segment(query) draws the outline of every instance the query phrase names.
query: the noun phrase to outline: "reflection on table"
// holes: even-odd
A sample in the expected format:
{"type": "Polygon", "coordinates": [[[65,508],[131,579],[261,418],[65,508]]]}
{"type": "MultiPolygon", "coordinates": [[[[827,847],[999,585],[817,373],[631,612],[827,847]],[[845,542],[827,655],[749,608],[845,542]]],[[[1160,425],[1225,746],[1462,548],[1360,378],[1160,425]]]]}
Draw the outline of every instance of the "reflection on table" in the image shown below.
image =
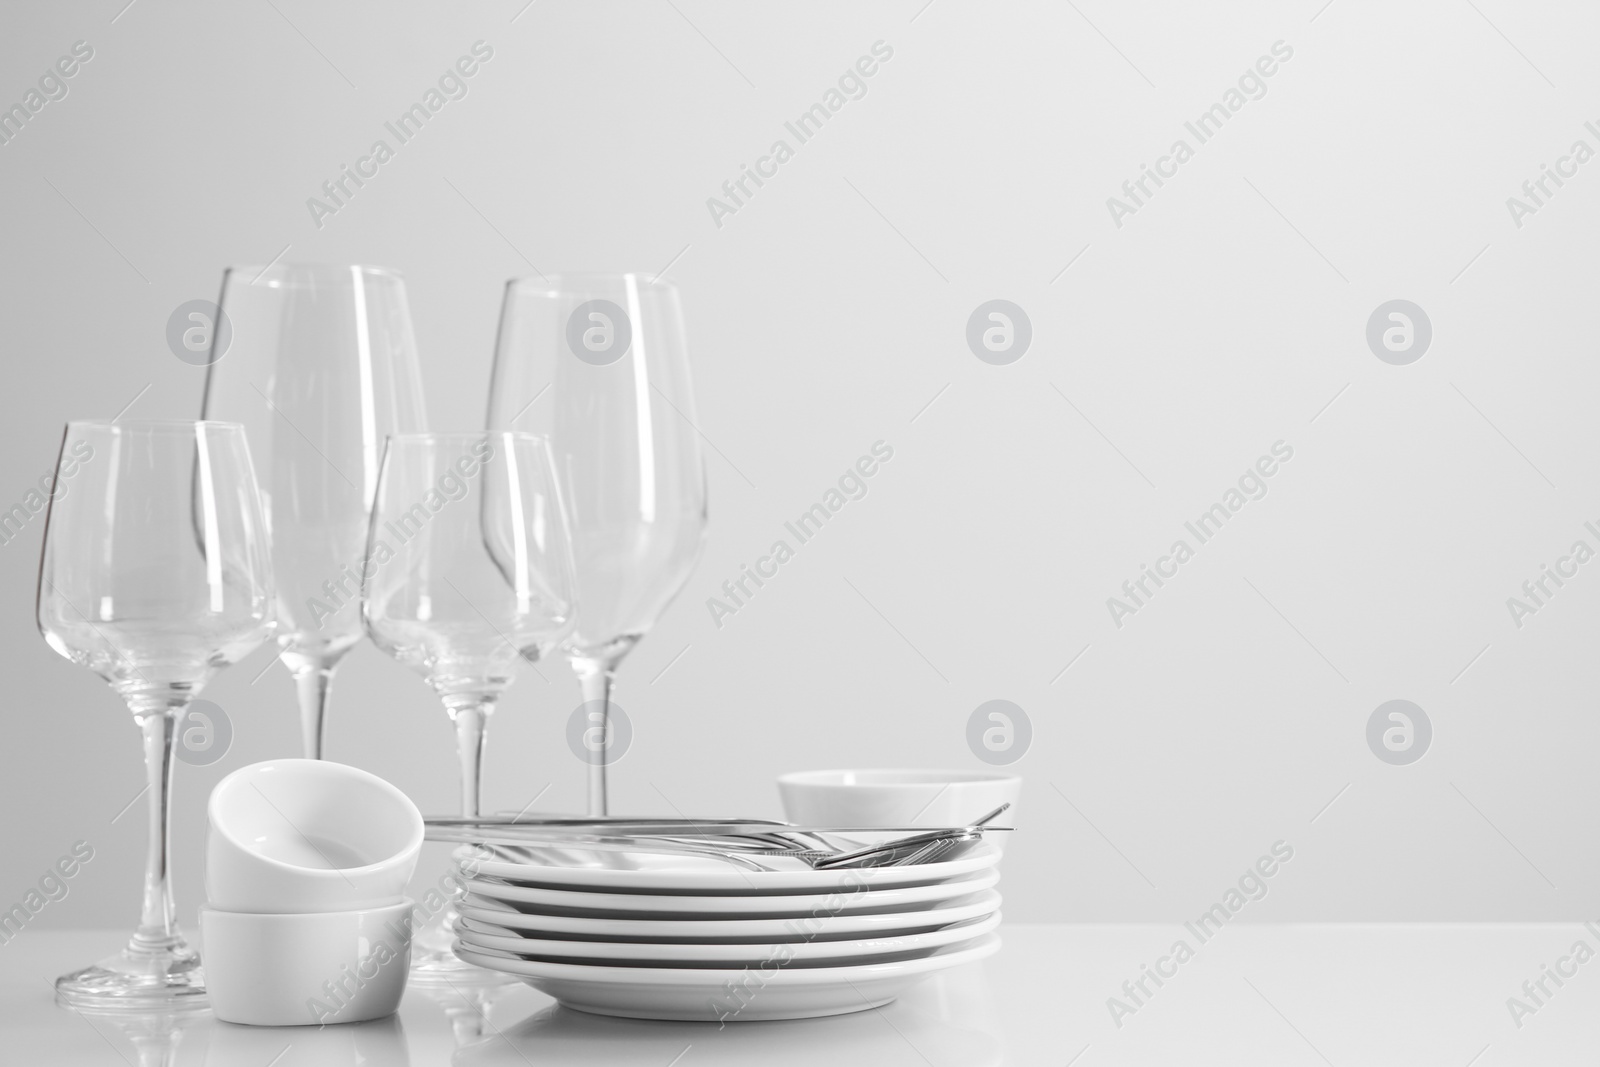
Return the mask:
{"type": "Polygon", "coordinates": [[[101,934],[63,934],[32,938],[6,949],[7,1004],[0,1008],[0,1025],[8,1033],[5,1061],[60,1064],[125,1062],[138,1067],[471,1067],[504,1064],[510,1067],[611,1064],[663,1067],[681,1056],[684,1067],[759,1062],[766,1066],[872,1063],[881,1067],[996,1067],[1005,1061],[985,964],[974,964],[934,976],[886,1007],[823,1019],[776,1022],[682,1023],[609,1018],[565,1009],[522,983],[412,985],[397,1016],[368,1023],[301,1027],[250,1027],[219,1022],[207,1011],[91,1015],[50,1004],[48,983],[37,982],[37,1003],[21,1004],[19,970],[50,972],[54,955],[80,953],[101,934]]]}
{"type": "Polygon", "coordinates": [[[559,1067],[600,1064],[619,1067],[662,1067],[681,1058],[697,1067],[759,1063],[764,1067],[815,1067],[816,1063],[871,1064],[875,1067],[996,1067],[1004,1061],[1001,1039],[989,1029],[993,1019],[981,964],[940,974],[907,992],[887,1007],[820,1019],[719,1024],[616,1019],[571,1010],[552,1004],[458,1051],[453,1067],[559,1067]]]}

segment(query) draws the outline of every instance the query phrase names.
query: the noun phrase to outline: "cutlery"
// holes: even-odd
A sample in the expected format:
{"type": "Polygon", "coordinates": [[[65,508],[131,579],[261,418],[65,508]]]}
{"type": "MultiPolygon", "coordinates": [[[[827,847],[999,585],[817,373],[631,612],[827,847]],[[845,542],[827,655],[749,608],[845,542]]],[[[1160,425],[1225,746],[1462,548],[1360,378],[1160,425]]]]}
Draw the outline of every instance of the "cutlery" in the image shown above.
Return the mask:
{"type": "MultiPolygon", "coordinates": [[[[559,818],[555,819],[485,816],[476,818],[429,816],[424,819],[429,841],[473,843],[540,843],[550,840],[547,831],[568,830],[578,834],[591,829],[603,829],[607,836],[683,836],[686,831],[695,836],[729,836],[744,837],[783,833],[804,835],[826,833],[832,834],[929,833],[928,827],[890,826],[802,826],[773,820],[653,818],[559,818]],[[518,834],[519,828],[532,832],[518,834]]],[[[972,826],[983,825],[985,832],[1010,831],[1015,828],[973,822],[972,826]]]]}
{"type": "Polygon", "coordinates": [[[1007,801],[966,828],[938,830],[896,839],[848,852],[819,857],[811,863],[816,869],[830,869],[911,865],[952,860],[967,853],[981,843],[986,824],[1011,807],[1007,801]]]}
{"type": "Polygon", "coordinates": [[[748,865],[758,859],[796,859],[820,870],[907,865],[948,861],[964,855],[982,842],[985,831],[1012,829],[986,825],[1010,807],[1006,802],[968,826],[933,830],[920,829],[908,836],[852,850],[841,850],[828,844],[821,834],[900,832],[901,828],[798,827],[763,820],[611,819],[504,819],[428,818],[431,839],[486,844],[521,844],[706,855],[748,865]],[[827,848],[802,847],[785,835],[808,836],[822,842],[827,848]],[[475,827],[493,827],[493,833],[473,832],[475,827]],[[511,833],[512,828],[526,828],[526,834],[511,833]]]}

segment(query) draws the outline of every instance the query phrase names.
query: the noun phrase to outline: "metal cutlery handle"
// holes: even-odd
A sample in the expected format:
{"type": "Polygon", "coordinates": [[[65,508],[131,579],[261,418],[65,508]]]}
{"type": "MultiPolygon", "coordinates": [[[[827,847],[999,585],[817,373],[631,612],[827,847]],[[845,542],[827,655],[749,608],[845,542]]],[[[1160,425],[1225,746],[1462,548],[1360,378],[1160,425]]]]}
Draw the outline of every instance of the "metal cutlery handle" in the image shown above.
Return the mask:
{"type": "MultiPolygon", "coordinates": [[[[552,819],[524,820],[440,818],[427,820],[434,840],[454,840],[489,847],[497,845],[577,850],[662,852],[715,857],[731,863],[755,863],[753,857],[798,859],[818,869],[910,865],[954,859],[980,845],[986,831],[1005,829],[986,825],[1010,807],[1007,802],[966,827],[918,831],[906,836],[855,849],[841,849],[820,834],[867,831],[832,828],[809,828],[769,822],[702,821],[679,819],[626,820],[618,819],[552,819]],[[798,844],[789,835],[810,837],[829,847],[815,848],[798,844]]],[[[870,833],[899,832],[891,828],[875,827],[870,833]]]]}
{"type": "MultiPolygon", "coordinates": [[[[687,832],[696,836],[753,836],[757,834],[805,834],[828,833],[846,834],[927,833],[930,827],[843,826],[805,826],[760,820],[610,819],[540,819],[429,817],[425,819],[428,839],[438,841],[489,840],[505,836],[515,841],[529,839],[551,830],[580,832],[586,830],[600,831],[609,836],[682,836],[687,832]]],[[[1015,828],[982,825],[984,832],[1009,831],[1015,828]]],[[[944,828],[946,832],[971,828],[980,824],[968,826],[944,828]]]]}

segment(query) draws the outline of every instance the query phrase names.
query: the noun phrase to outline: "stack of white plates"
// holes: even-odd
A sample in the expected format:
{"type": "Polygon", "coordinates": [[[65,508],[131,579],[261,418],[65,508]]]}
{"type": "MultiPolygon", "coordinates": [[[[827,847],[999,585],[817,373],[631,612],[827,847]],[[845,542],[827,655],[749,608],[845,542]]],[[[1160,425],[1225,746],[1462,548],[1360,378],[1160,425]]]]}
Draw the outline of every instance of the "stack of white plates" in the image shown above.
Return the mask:
{"type": "Polygon", "coordinates": [[[501,851],[504,859],[475,861],[461,905],[455,952],[470,963],[521,978],[571,1008],[602,1014],[650,1019],[739,1021],[800,1018],[847,1013],[884,1005],[910,985],[938,971],[984,958],[999,948],[998,851],[987,845],[952,862],[858,870],[743,870],[713,858],[657,853],[601,853],[532,848],[501,851]]]}

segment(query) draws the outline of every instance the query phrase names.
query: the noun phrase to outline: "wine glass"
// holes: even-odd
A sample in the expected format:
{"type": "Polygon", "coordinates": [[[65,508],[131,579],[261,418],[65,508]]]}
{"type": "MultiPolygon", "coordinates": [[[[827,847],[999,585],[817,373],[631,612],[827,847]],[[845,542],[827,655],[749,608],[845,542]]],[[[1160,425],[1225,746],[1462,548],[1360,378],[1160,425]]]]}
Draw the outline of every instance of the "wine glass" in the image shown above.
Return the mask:
{"type": "Polygon", "coordinates": [[[37,622],[46,641],[59,654],[98,673],[124,698],[143,734],[149,797],[149,836],[141,921],[128,946],[117,955],[57,980],[56,987],[63,1002],[79,1007],[159,1009],[205,996],[200,960],[177,930],[168,873],[169,803],[177,725],[188,703],[214,675],[258,647],[273,629],[273,591],[269,540],[243,426],[230,423],[176,420],[152,422],[71,422],[66,427],[57,467],[57,484],[72,476],[72,492],[52,496],[47,515],[37,597],[37,622]]]}
{"type": "MultiPolygon", "coordinates": [[[[426,679],[455,724],[464,818],[480,814],[480,774],[488,720],[520,661],[535,662],[558,644],[570,626],[574,600],[572,564],[564,511],[546,441],[528,433],[480,432],[395,435],[390,438],[382,462],[367,551],[362,563],[364,620],[369,635],[382,650],[426,679]],[[505,546],[502,553],[491,555],[490,544],[505,546]]],[[[471,968],[449,952],[454,906],[417,936],[411,973],[418,978],[446,977],[471,968]]]]}
{"type": "Polygon", "coordinates": [[[588,814],[605,816],[610,697],[615,668],[682,589],[701,553],[707,521],[706,482],[678,295],[675,286],[644,274],[575,275],[512,279],[504,294],[486,424],[492,429],[527,428],[549,438],[569,517],[579,597],[576,625],[564,648],[582,686],[585,708],[598,709],[601,744],[590,746],[588,814]]]}
{"type": "Polygon", "coordinates": [[[276,574],[279,656],[295,678],[304,750],[309,758],[321,758],[324,717],[334,668],[362,636],[357,565],[364,547],[382,447],[387,434],[424,430],[425,418],[419,366],[404,282],[398,273],[377,267],[294,263],[266,267],[231,267],[224,273],[218,326],[213,332],[202,417],[242,421],[252,444],[272,541],[276,574]]]}

